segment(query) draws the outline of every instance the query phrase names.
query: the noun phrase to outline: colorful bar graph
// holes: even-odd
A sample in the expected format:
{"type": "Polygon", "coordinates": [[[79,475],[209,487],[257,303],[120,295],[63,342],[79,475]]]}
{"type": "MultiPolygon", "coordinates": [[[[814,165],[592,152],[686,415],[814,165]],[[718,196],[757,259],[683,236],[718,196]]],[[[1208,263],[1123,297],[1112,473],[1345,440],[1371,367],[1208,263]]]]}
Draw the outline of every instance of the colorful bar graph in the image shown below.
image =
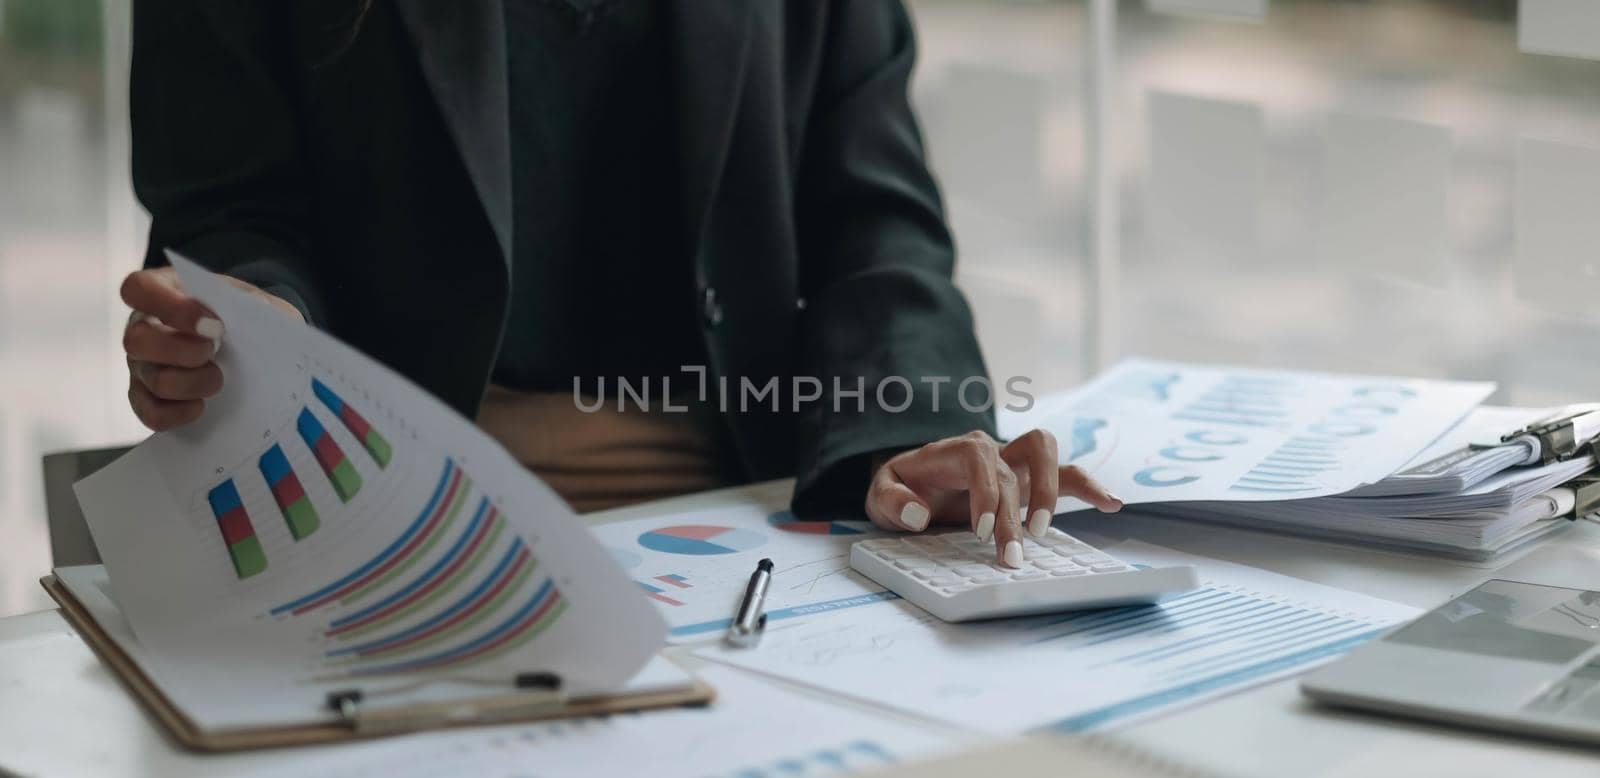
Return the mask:
{"type": "Polygon", "coordinates": [[[392,451],[388,441],[363,417],[319,379],[312,378],[313,392],[326,407],[337,416],[354,437],[359,441],[381,468],[386,466],[391,459],[392,451]]]}
{"type": "Polygon", "coordinates": [[[320,520],[308,496],[279,445],[275,444],[259,459],[259,468],[269,487],[293,538],[297,541],[315,532],[320,525],[320,520]]]}
{"type": "Polygon", "coordinates": [[[243,579],[257,574],[267,569],[267,561],[262,547],[233,481],[228,479],[208,492],[208,501],[218,524],[238,578],[243,579]]]}
{"type": "Polygon", "coordinates": [[[677,588],[687,589],[692,587],[687,578],[679,574],[665,574],[667,575],[656,576],[655,580],[677,588]]]}
{"type": "Polygon", "coordinates": [[[635,582],[645,591],[648,597],[673,607],[685,605],[681,601],[666,595],[664,589],[649,583],[641,581],[635,582]]]}
{"type": "Polygon", "coordinates": [[[341,501],[347,502],[355,496],[362,484],[362,479],[344,453],[318,419],[307,408],[303,408],[298,418],[297,425],[299,433],[306,444],[313,452],[341,501]]]}

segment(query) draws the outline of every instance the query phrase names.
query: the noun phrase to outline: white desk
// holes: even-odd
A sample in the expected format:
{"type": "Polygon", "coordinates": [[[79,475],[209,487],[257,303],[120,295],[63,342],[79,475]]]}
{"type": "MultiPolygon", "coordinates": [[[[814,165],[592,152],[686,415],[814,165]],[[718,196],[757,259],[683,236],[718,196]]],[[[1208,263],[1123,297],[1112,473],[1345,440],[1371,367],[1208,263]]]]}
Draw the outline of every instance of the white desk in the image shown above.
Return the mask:
{"type": "MultiPolygon", "coordinates": [[[[1383,775],[1519,776],[1595,778],[1600,775],[1600,752],[1323,710],[1305,703],[1291,681],[1282,681],[1115,731],[1115,737],[1147,750],[1224,775],[1368,776],[1383,775]]],[[[0,619],[0,770],[30,775],[163,776],[210,775],[269,767],[316,751],[303,749],[219,756],[190,754],[174,748],[54,611],[0,619]]],[[[1491,576],[1492,570],[1126,514],[1091,518],[1066,528],[1113,538],[1129,537],[1316,581],[1424,608],[1433,606],[1491,576]]],[[[592,515],[596,523],[638,518],[657,512],[715,508],[742,493],[770,495],[787,492],[788,482],[773,482],[592,515]]],[[[1583,522],[1535,553],[1555,553],[1577,547],[1600,549],[1600,525],[1583,522]]],[[[845,700],[835,703],[904,722],[914,719],[845,700]]],[[[971,737],[940,723],[917,722],[956,739],[971,737]]],[[[822,693],[790,686],[814,697],[822,693]]]]}

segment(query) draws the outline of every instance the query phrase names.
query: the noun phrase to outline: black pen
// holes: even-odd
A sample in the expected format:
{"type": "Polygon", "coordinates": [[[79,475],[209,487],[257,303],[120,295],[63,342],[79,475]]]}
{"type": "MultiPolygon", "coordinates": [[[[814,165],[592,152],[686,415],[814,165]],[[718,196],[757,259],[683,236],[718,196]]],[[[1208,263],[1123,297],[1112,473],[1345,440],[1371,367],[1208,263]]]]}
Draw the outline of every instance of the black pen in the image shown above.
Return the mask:
{"type": "Polygon", "coordinates": [[[734,647],[749,647],[758,642],[767,620],[764,610],[764,601],[770,580],[773,567],[773,561],[764,557],[758,564],[756,570],[752,573],[743,598],[725,637],[725,642],[734,647]]]}

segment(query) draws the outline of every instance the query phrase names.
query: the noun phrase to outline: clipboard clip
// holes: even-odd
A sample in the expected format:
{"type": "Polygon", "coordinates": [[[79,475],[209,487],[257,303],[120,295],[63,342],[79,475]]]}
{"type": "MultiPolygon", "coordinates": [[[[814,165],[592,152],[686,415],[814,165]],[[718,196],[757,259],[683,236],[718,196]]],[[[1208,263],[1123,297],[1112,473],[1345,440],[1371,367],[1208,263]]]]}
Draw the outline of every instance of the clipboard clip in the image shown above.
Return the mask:
{"type": "Polygon", "coordinates": [[[341,721],[359,735],[381,735],[430,729],[454,725],[491,723],[531,718],[565,709],[567,702],[559,675],[547,672],[520,673],[513,679],[514,693],[472,699],[413,703],[381,707],[373,706],[369,698],[414,689],[429,682],[375,692],[365,692],[360,689],[339,690],[328,693],[325,706],[339,714],[341,721]]]}
{"type": "Polygon", "coordinates": [[[1501,444],[1524,442],[1534,447],[1537,464],[1544,465],[1557,461],[1564,461],[1585,453],[1592,455],[1600,454],[1597,444],[1600,439],[1600,405],[1587,404],[1568,407],[1553,415],[1532,423],[1523,428],[1501,436],[1501,444]]]}

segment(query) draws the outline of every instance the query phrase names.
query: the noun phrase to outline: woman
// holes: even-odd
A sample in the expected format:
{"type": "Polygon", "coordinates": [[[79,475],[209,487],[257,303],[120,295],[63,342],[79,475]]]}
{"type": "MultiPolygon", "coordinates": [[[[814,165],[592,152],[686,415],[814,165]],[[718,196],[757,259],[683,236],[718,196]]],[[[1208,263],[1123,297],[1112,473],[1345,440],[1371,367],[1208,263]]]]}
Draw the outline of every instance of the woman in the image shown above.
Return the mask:
{"type": "Polygon", "coordinates": [[[146,426],[159,431],[195,420],[224,379],[211,359],[222,325],[178,288],[161,252],[173,247],[400,371],[480,424],[580,509],[792,474],[796,512],[864,508],[878,526],[916,532],[935,524],[962,524],[995,543],[999,561],[1019,566],[1023,533],[1043,534],[1060,491],[1113,511],[1121,504],[1073,467],[1058,468],[1055,441],[1043,430],[996,443],[991,409],[965,407],[956,386],[985,372],[965,301],[952,284],[953,248],[906,94],[915,55],[910,22],[899,0],[744,2],[737,0],[302,0],[140,0],[136,5],[131,105],[136,191],[153,216],[146,268],[127,277],[121,294],[135,312],[126,330],[131,406],[146,426]],[[650,410],[585,412],[607,378],[659,382],[650,410]],[[685,392],[689,374],[710,385],[776,382],[779,395],[728,408],[705,391],[685,392]],[[894,375],[907,379],[905,396],[878,402],[871,389],[894,375]]]}

